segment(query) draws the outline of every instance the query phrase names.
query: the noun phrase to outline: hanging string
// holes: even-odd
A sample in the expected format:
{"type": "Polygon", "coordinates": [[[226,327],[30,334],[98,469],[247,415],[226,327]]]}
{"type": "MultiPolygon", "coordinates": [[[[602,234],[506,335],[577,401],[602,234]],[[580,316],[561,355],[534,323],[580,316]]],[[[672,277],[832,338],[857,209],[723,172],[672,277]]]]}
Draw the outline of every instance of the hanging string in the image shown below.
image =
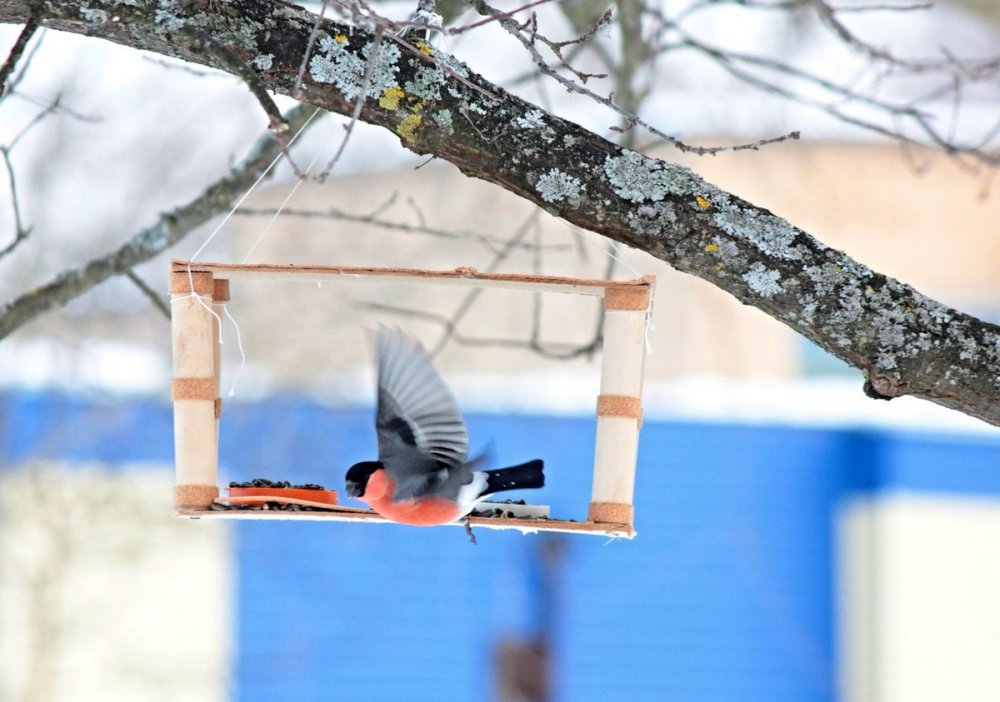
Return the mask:
{"type": "MultiPolygon", "coordinates": [[[[246,356],[242,342],[240,330],[235,318],[231,314],[228,309],[228,304],[222,306],[223,311],[232,324],[234,328],[237,340],[237,345],[241,356],[240,364],[234,376],[227,395],[231,397],[235,395],[235,391],[238,380],[246,364],[246,356]]],[[[221,326],[220,328],[220,337],[221,335],[221,326]]]]}
{"type": "MultiPolygon", "coordinates": [[[[224,304],[219,306],[221,307],[226,317],[233,325],[237,340],[237,344],[240,355],[240,364],[233,378],[228,394],[231,397],[235,395],[235,391],[238,380],[246,364],[246,356],[242,341],[240,329],[238,324],[228,309],[228,304],[224,304]]],[[[184,300],[193,298],[217,321],[218,337],[220,345],[224,343],[223,334],[223,321],[219,314],[217,313],[203,300],[201,295],[195,294],[189,294],[170,298],[171,304],[184,300]]]]}
{"type": "MultiPolygon", "coordinates": [[[[300,177],[284,199],[251,247],[244,258],[242,259],[241,264],[246,263],[257,247],[267,234],[297,190],[305,180],[305,177],[300,177]]],[[[318,159],[320,154],[316,154],[304,173],[308,175],[318,159]]]]}
{"type": "MultiPolygon", "coordinates": [[[[244,202],[254,191],[284,155],[283,151],[273,160],[232,208],[192,256],[190,260],[194,261],[203,251],[244,202]]],[[[306,128],[311,121],[319,114],[320,110],[315,110],[288,142],[288,148],[290,148],[306,128]]]]}
{"type": "Polygon", "coordinates": [[[222,332],[222,320],[220,316],[202,299],[202,296],[196,293],[189,293],[189,294],[175,297],[171,296],[171,304],[184,300],[194,298],[207,312],[213,316],[218,324],[219,333],[218,334],[220,344],[224,343],[222,332]]]}
{"type": "Polygon", "coordinates": [[[628,269],[631,273],[637,277],[641,277],[643,274],[632,265],[625,257],[624,251],[620,250],[618,243],[613,241],[609,241],[609,246],[605,253],[614,260],[628,269]]]}
{"type": "MultiPolygon", "coordinates": [[[[190,294],[172,298],[171,303],[193,297],[217,322],[219,344],[224,345],[223,320],[200,295],[195,292],[192,264],[200,255],[246,200],[269,174],[320,111],[316,110],[306,120],[289,141],[285,149],[277,155],[233,206],[190,258],[187,265],[190,294]]],[[[234,327],[241,359],[239,368],[234,376],[228,395],[233,397],[239,377],[246,364],[246,356],[238,323],[228,309],[228,305],[221,305],[223,312],[234,327]]],[[[304,179],[300,178],[282,205],[282,209],[304,179]]],[[[273,223],[273,219],[258,239],[258,243],[273,223]]],[[[280,214],[279,210],[274,219],[280,214]]]]}
{"type": "MultiPolygon", "coordinates": [[[[597,242],[591,241],[585,234],[579,238],[589,245],[595,247],[605,255],[627,268],[631,273],[637,277],[642,277],[643,274],[637,269],[625,258],[624,253],[619,247],[619,243],[608,240],[608,247],[602,247],[597,242]]],[[[651,333],[655,326],[652,315],[653,299],[651,295],[649,305],[646,311],[646,322],[644,336],[644,343],[647,354],[653,354],[653,347],[651,341],[651,333]]]]}

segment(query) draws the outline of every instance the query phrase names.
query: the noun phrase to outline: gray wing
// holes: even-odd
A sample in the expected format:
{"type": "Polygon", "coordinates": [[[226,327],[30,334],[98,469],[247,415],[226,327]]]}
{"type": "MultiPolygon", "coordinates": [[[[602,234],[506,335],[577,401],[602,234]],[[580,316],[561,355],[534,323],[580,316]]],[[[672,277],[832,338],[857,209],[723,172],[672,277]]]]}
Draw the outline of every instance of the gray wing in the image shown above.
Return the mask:
{"type": "Polygon", "coordinates": [[[468,453],[467,430],[451,393],[419,343],[399,330],[382,327],[378,330],[376,340],[378,360],[378,405],[376,422],[380,460],[397,485],[394,497],[401,499],[428,494],[447,483],[465,482],[465,463],[468,453]]]}

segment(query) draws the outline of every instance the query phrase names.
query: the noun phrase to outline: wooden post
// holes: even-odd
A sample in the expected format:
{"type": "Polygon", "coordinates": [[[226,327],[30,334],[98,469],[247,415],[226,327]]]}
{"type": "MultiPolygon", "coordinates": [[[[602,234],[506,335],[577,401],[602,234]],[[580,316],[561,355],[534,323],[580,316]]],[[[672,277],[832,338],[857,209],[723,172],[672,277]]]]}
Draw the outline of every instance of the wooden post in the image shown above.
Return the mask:
{"type": "Polygon", "coordinates": [[[175,272],[170,275],[170,289],[172,300],[173,377],[172,392],[174,411],[175,458],[176,473],[175,488],[175,507],[179,509],[207,508],[218,495],[217,478],[217,430],[216,413],[218,393],[217,363],[219,338],[216,319],[210,310],[215,291],[212,272],[175,272]]]}
{"type": "Polygon", "coordinates": [[[597,404],[596,437],[592,494],[588,517],[590,521],[632,525],[634,482],[638,445],[638,434],[642,416],[641,393],[645,352],[645,334],[652,286],[608,287],[605,294],[604,346],[602,364],[600,394],[597,404]]]}

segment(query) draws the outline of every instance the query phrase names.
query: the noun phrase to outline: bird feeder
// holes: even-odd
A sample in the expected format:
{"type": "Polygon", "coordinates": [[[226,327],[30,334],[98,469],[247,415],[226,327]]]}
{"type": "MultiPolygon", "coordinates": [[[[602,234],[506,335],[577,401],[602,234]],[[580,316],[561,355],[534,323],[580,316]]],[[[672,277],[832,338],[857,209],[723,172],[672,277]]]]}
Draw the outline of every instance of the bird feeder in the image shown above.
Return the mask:
{"type": "Polygon", "coordinates": [[[369,278],[425,284],[506,289],[603,297],[605,311],[600,391],[596,401],[596,436],[591,497],[586,521],[539,517],[548,509],[530,505],[517,511],[515,517],[469,517],[468,524],[490,528],[585,533],[632,538],[633,534],[633,495],[639,431],[642,419],[641,395],[646,333],[655,278],[648,275],[633,280],[615,281],[551,276],[481,272],[467,268],[445,271],[391,268],[212,263],[173,260],[169,285],[172,301],[173,377],[172,389],[176,461],[175,512],[180,516],[192,518],[269,519],[381,522],[388,521],[371,510],[338,505],[319,511],[279,511],[212,510],[212,505],[220,499],[217,481],[218,441],[222,402],[219,394],[221,305],[230,299],[230,280],[292,279],[348,281],[369,278]]]}

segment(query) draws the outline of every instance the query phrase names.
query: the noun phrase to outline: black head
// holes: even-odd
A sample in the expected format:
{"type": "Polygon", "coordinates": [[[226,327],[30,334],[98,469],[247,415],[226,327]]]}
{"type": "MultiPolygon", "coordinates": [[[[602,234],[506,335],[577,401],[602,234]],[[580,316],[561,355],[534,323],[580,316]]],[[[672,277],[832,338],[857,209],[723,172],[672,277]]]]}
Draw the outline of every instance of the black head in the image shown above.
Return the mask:
{"type": "Polygon", "coordinates": [[[354,464],[347,472],[345,477],[346,481],[346,491],[349,497],[356,498],[363,497],[370,477],[375,471],[384,467],[379,461],[365,461],[354,464]]]}

